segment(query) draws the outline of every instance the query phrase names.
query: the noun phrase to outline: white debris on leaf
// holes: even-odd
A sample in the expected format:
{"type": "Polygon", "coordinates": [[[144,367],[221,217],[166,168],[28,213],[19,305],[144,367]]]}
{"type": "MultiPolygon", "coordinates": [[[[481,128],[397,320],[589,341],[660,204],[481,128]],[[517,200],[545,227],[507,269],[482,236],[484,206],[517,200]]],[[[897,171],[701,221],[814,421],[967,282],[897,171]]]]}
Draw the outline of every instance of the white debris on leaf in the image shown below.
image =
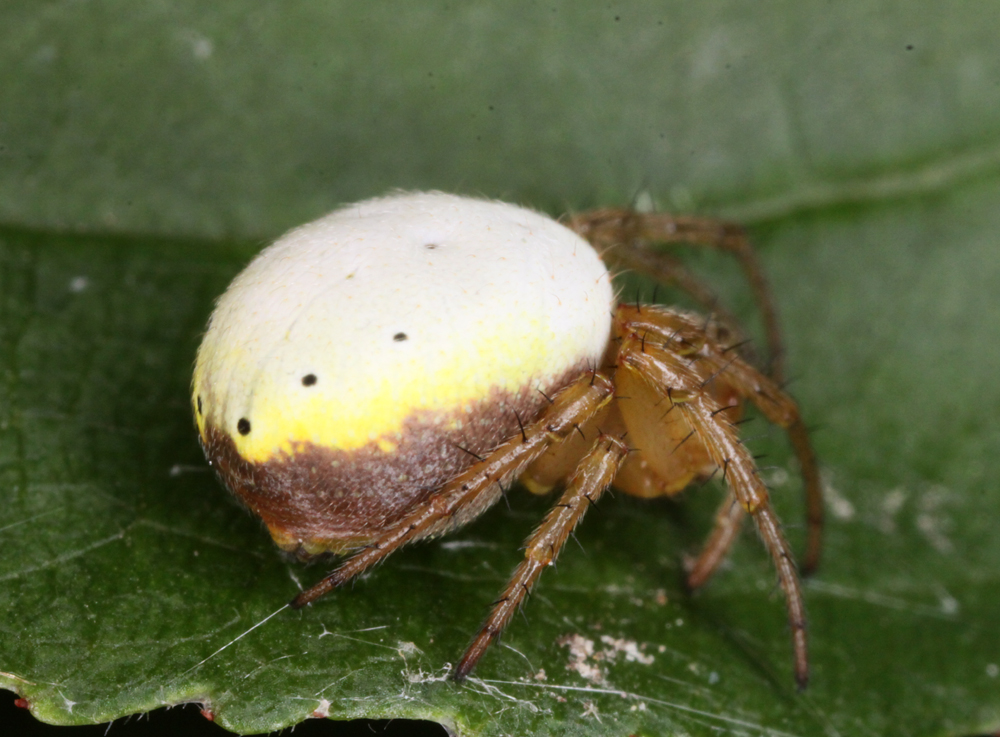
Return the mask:
{"type": "Polygon", "coordinates": [[[331,702],[325,698],[321,698],[316,709],[315,708],[311,715],[314,718],[324,719],[329,717],[331,702]]]}
{"type": "Polygon", "coordinates": [[[649,665],[654,662],[655,656],[643,652],[646,646],[631,640],[602,635],[599,640],[606,647],[598,651],[595,647],[594,641],[576,633],[560,637],[557,641],[560,646],[569,648],[570,661],[566,664],[567,669],[572,670],[593,683],[606,683],[606,677],[600,666],[601,662],[614,662],[620,654],[624,654],[625,662],[649,665]]]}
{"type": "Polygon", "coordinates": [[[770,472],[766,474],[765,480],[766,484],[770,489],[781,487],[787,484],[791,476],[785,468],[778,467],[770,470],[770,472]]]}
{"type": "Polygon", "coordinates": [[[853,519],[856,513],[855,507],[849,499],[845,497],[833,483],[833,474],[828,471],[821,472],[821,480],[823,495],[829,509],[834,517],[841,520],[848,520],[853,519]]]}
{"type": "Polygon", "coordinates": [[[591,717],[596,718],[598,722],[602,722],[599,714],[597,705],[593,702],[588,700],[588,701],[583,702],[584,710],[580,716],[583,717],[591,717]]]}
{"type": "Polygon", "coordinates": [[[619,652],[624,653],[627,662],[638,662],[645,665],[649,665],[653,663],[655,659],[653,655],[645,655],[635,641],[613,638],[604,634],[600,639],[603,644],[610,646],[611,649],[606,649],[599,653],[604,655],[606,659],[613,660],[619,652]]]}
{"type": "Polygon", "coordinates": [[[902,508],[908,497],[908,492],[902,488],[895,488],[885,494],[880,506],[881,515],[877,522],[878,527],[884,534],[891,534],[895,533],[897,528],[896,517],[902,508]]]}
{"type": "Polygon", "coordinates": [[[405,669],[403,675],[407,682],[413,684],[418,684],[447,681],[450,676],[452,669],[451,664],[446,664],[437,674],[431,673],[425,673],[422,669],[418,668],[416,672],[405,669]]]}
{"type": "Polygon", "coordinates": [[[918,503],[919,511],[916,521],[917,528],[939,553],[953,553],[954,545],[947,535],[952,525],[949,516],[941,513],[952,494],[950,490],[941,486],[933,486],[921,496],[918,503]]]}
{"type": "Polygon", "coordinates": [[[400,656],[405,659],[407,655],[422,654],[422,650],[413,642],[398,641],[397,644],[397,650],[400,656]]]}
{"type": "Polygon", "coordinates": [[[568,647],[570,659],[566,667],[576,672],[586,680],[596,683],[604,683],[605,679],[604,674],[599,667],[588,663],[587,658],[594,656],[594,641],[577,634],[563,635],[556,642],[563,647],[568,647]]]}

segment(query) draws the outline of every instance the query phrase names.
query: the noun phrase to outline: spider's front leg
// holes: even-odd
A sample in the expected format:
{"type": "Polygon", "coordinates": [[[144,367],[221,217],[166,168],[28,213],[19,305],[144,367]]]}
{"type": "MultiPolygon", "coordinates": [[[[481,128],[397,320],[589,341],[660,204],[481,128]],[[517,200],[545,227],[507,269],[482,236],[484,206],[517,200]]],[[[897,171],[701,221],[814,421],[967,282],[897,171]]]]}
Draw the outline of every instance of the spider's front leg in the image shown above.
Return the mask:
{"type": "MultiPolygon", "coordinates": [[[[764,375],[732,352],[731,348],[721,346],[707,334],[703,325],[690,315],[658,307],[638,308],[621,304],[618,309],[619,331],[643,335],[647,344],[658,343],[674,353],[688,357],[706,385],[718,378],[741,399],[751,401],[768,420],[786,430],[799,463],[805,489],[808,529],[807,548],[802,567],[804,573],[809,574],[817,568],[820,556],[823,520],[823,499],[818,466],[806,427],[802,421],[797,404],[774,380],[764,375]]],[[[715,528],[703,552],[691,569],[688,584],[696,589],[710,577],[735,538],[742,516],[730,497],[719,510],[715,528]]]]}
{"type": "Polygon", "coordinates": [[[805,615],[801,589],[791,551],[770,505],[767,489],[759,477],[754,459],[741,441],[725,410],[705,389],[703,378],[691,368],[686,357],[660,344],[631,333],[623,336],[619,354],[619,370],[628,371],[667,398],[675,409],[679,410],[694,434],[707,451],[714,464],[721,468],[732,493],[744,511],[752,517],[774,562],[785,597],[794,650],[795,677],[800,689],[808,682],[808,663],[805,615]]]}
{"type": "Polygon", "coordinates": [[[492,611],[459,663],[453,676],[454,680],[463,680],[471,671],[491,642],[499,636],[546,567],[553,565],[568,536],[579,522],[588,508],[596,502],[613,481],[629,450],[621,440],[602,435],[584,458],[559,501],[549,512],[543,522],[527,540],[525,546],[525,558],[516,569],[502,595],[495,603],[492,611]]]}
{"type": "Polygon", "coordinates": [[[588,421],[610,402],[614,391],[612,380],[600,371],[584,375],[558,393],[539,419],[524,428],[522,432],[502,444],[481,461],[475,463],[401,518],[389,525],[367,546],[349,558],[319,583],[299,594],[291,603],[292,608],[301,608],[365,571],[405,544],[426,537],[438,535],[466,524],[483,513],[499,499],[507,485],[521,474],[526,466],[588,421]]]}

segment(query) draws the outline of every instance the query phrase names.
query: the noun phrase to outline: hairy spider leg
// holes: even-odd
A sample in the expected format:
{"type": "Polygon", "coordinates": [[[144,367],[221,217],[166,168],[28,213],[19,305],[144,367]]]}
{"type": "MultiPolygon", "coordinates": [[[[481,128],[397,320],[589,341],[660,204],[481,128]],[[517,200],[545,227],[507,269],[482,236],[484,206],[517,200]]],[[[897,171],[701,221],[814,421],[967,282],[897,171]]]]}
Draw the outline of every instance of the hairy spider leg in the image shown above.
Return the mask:
{"type": "Polygon", "coordinates": [[[739,262],[750,285],[761,314],[769,349],[768,373],[779,384],[784,381],[784,348],[777,314],[766,277],[744,229],[739,225],[706,218],[683,217],[657,213],[637,213],[629,210],[607,208],[570,216],[567,225],[592,243],[618,267],[630,268],[647,274],[661,281],[674,284],[688,293],[708,311],[717,314],[722,322],[737,335],[743,334],[739,320],[720,306],[712,290],[682,267],[676,259],[650,248],[653,243],[705,246],[733,254],[739,262]]]}
{"type": "Polygon", "coordinates": [[[787,542],[770,506],[767,489],[758,475],[755,463],[750,453],[740,440],[736,429],[721,407],[703,387],[703,379],[689,366],[685,357],[633,333],[623,336],[619,354],[619,368],[630,371],[669,399],[681,412],[717,466],[726,469],[726,481],[739,504],[754,520],[763,541],[774,562],[785,598],[793,642],[795,679],[800,689],[804,689],[808,681],[808,653],[804,606],[795,564],[787,542]]]}
{"type": "Polygon", "coordinates": [[[695,301],[733,336],[732,343],[739,345],[739,351],[749,360],[756,363],[759,358],[738,317],[729,310],[710,287],[686,268],[680,260],[669,254],[635,247],[621,243],[611,245],[602,252],[602,256],[612,269],[623,271],[632,271],[646,275],[660,283],[675,286],[693,297],[695,301]]]}
{"type": "Polygon", "coordinates": [[[449,482],[399,520],[387,526],[373,542],[349,558],[320,582],[299,594],[291,603],[292,608],[299,608],[313,601],[365,571],[405,544],[425,537],[439,535],[462,526],[483,513],[499,499],[508,485],[522,473],[525,467],[552,446],[561,442],[611,401],[614,390],[612,380],[602,372],[593,372],[584,375],[557,393],[539,419],[525,427],[523,431],[500,445],[486,457],[449,482]]]}
{"type": "Polygon", "coordinates": [[[588,508],[596,502],[611,484],[628,452],[626,445],[621,440],[601,434],[582,461],[558,502],[548,513],[544,520],[526,541],[524,560],[517,566],[502,595],[494,604],[493,609],[459,663],[453,676],[454,680],[461,681],[469,674],[491,643],[499,637],[546,567],[553,564],[571,532],[582,519],[588,508]]]}
{"type": "MultiPolygon", "coordinates": [[[[772,380],[710,338],[697,318],[662,307],[650,306],[640,308],[621,304],[616,315],[622,331],[633,331],[651,340],[650,335],[657,335],[670,351],[696,359],[695,370],[709,380],[724,374],[724,383],[742,398],[751,401],[769,421],[785,429],[799,463],[805,490],[808,529],[806,554],[801,569],[807,575],[817,568],[820,556],[823,520],[823,503],[822,488],[815,454],[795,401],[772,380]]],[[[705,582],[712,574],[736,536],[733,513],[720,511],[716,518],[717,527],[691,572],[687,584],[694,588],[705,582]]],[[[731,506],[731,500],[725,500],[723,506],[731,506]]]]}
{"type": "Polygon", "coordinates": [[[689,589],[694,590],[705,584],[714,574],[727,556],[740,531],[742,523],[746,513],[731,491],[728,491],[724,500],[718,507],[713,528],[699,555],[692,560],[684,560],[687,574],[686,584],[689,589]]]}

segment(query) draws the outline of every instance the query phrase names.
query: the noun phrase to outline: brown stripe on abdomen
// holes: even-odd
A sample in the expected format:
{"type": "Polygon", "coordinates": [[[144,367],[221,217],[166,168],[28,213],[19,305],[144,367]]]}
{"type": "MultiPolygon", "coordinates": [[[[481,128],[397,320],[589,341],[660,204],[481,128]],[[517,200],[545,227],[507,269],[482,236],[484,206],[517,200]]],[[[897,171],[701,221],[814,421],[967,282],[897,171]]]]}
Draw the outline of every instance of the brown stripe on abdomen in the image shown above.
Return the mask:
{"type": "MultiPolygon", "coordinates": [[[[394,451],[384,452],[374,441],[357,450],[346,451],[299,443],[294,454],[283,454],[263,463],[251,463],[240,457],[230,436],[208,423],[201,444],[224,484],[251,510],[263,519],[276,543],[285,550],[305,559],[325,552],[341,553],[369,542],[382,530],[461,472],[519,430],[518,416],[527,424],[549,401],[537,388],[527,388],[515,394],[497,392],[488,399],[472,405],[470,412],[446,413],[419,412],[405,422],[394,451]]],[[[541,386],[549,397],[586,369],[581,366],[541,386]]]]}

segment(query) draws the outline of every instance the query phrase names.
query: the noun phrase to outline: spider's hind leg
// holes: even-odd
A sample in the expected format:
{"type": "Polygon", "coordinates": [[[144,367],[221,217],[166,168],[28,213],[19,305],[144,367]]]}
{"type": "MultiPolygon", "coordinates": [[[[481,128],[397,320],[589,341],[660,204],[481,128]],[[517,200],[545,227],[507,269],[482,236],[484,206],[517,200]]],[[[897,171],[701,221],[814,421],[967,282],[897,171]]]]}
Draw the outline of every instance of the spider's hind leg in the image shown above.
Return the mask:
{"type": "Polygon", "coordinates": [[[804,688],[808,679],[807,643],[804,606],[800,584],[790,549],[770,504],[768,492],[758,473],[754,459],[740,440],[736,429],[724,409],[705,388],[705,378],[692,368],[688,356],[659,341],[650,341],[632,332],[622,336],[618,365],[620,371],[626,371],[668,398],[675,411],[679,411],[716,466],[725,469],[726,480],[730,490],[742,509],[752,517],[777,570],[780,583],[785,595],[787,612],[793,640],[795,676],[800,688],[804,688]]]}
{"type": "MultiPolygon", "coordinates": [[[[733,254],[739,262],[751,287],[761,315],[768,343],[769,361],[766,371],[778,384],[784,381],[784,348],[777,313],[763,269],[743,227],[736,224],[705,218],[672,215],[663,213],[640,213],[624,209],[601,209],[569,216],[567,225],[596,246],[610,266],[644,273],[663,283],[674,285],[687,293],[707,311],[712,313],[736,335],[743,335],[739,320],[721,305],[713,291],[672,256],[652,248],[652,244],[684,244],[711,248],[733,254]]],[[[746,356],[753,361],[753,354],[748,347],[743,349],[746,356]]]]}
{"type": "Polygon", "coordinates": [[[687,575],[686,584],[689,589],[696,589],[705,584],[722,564],[740,531],[746,512],[730,491],[717,509],[714,527],[697,558],[685,563],[687,575]]]}

